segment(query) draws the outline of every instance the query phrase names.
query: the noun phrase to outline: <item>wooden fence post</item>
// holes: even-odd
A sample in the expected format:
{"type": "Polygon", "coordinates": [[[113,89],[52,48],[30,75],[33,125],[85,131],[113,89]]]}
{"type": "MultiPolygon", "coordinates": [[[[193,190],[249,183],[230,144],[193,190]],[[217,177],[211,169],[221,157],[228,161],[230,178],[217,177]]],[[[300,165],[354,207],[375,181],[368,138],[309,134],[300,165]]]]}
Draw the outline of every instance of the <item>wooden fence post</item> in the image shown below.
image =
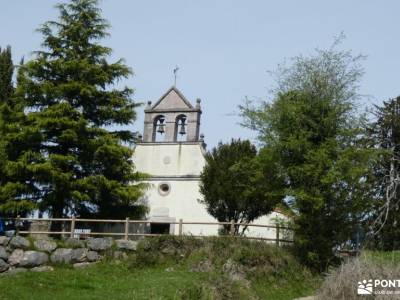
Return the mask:
{"type": "Polygon", "coordinates": [[[21,224],[20,215],[17,215],[15,226],[16,232],[17,237],[19,234],[21,224]]]}
{"type": "Polygon", "coordinates": [[[181,219],[179,219],[179,235],[182,236],[183,232],[183,220],[181,219]]]}
{"type": "Polygon", "coordinates": [[[124,239],[127,240],[128,240],[129,234],[129,217],[127,217],[125,221],[125,228],[124,239]]]}
{"type": "Polygon", "coordinates": [[[230,229],[230,233],[233,237],[235,229],[234,226],[234,220],[231,220],[230,229]]]}
{"type": "Polygon", "coordinates": [[[280,243],[279,241],[280,239],[279,234],[280,236],[280,231],[279,224],[276,224],[276,244],[278,247],[280,243]]]}
{"type": "Polygon", "coordinates": [[[74,238],[75,224],[75,217],[72,217],[71,222],[71,228],[70,237],[73,238],[74,238]]]}

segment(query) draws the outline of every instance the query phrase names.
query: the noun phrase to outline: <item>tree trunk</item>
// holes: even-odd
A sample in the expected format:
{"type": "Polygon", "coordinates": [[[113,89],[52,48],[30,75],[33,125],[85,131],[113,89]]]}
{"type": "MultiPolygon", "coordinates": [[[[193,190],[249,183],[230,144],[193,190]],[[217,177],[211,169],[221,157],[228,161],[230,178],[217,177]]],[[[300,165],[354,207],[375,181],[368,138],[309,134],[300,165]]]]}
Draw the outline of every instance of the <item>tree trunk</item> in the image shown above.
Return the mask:
{"type": "MultiPolygon", "coordinates": [[[[52,212],[51,214],[52,218],[63,218],[64,216],[63,209],[64,211],[64,201],[63,197],[60,196],[56,198],[56,202],[52,207],[52,212]]],[[[54,232],[58,232],[62,231],[63,227],[63,222],[57,221],[51,221],[50,231],[54,232]]],[[[62,235],[58,234],[53,234],[55,235],[50,235],[54,238],[60,239],[62,235]]]]}

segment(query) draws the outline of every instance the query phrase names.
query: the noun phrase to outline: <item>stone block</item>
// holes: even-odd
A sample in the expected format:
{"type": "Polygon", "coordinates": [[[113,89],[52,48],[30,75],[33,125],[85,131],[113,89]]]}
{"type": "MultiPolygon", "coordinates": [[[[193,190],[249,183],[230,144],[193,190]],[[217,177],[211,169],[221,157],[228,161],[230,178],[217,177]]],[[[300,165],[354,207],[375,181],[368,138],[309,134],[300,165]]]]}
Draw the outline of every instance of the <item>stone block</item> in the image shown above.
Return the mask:
{"type": "Polygon", "coordinates": [[[73,263],[79,263],[84,262],[88,260],[87,256],[88,250],[85,248],[76,248],[78,249],[73,249],[71,255],[71,259],[73,263]]]}
{"type": "Polygon", "coordinates": [[[49,261],[48,254],[47,254],[43,252],[35,251],[25,251],[21,260],[19,261],[18,266],[25,267],[31,267],[40,266],[48,262],[49,261]]]}
{"type": "Polygon", "coordinates": [[[46,252],[50,253],[56,249],[57,247],[57,243],[53,241],[40,239],[41,240],[35,240],[34,242],[34,246],[37,250],[46,252]]]}
{"type": "Polygon", "coordinates": [[[8,260],[9,255],[6,250],[7,249],[2,246],[0,246],[0,259],[2,259],[6,261],[8,260]]]}
{"type": "Polygon", "coordinates": [[[96,251],[88,251],[87,253],[87,257],[88,261],[92,262],[100,260],[101,257],[100,256],[96,251]]]}
{"type": "Polygon", "coordinates": [[[11,254],[8,259],[8,263],[12,266],[16,266],[19,265],[20,262],[24,256],[24,251],[21,249],[15,249],[11,254]]]}
{"type": "Polygon", "coordinates": [[[7,246],[10,240],[10,238],[5,236],[0,236],[0,246],[7,246]]]}
{"type": "Polygon", "coordinates": [[[30,244],[29,240],[21,236],[14,236],[9,243],[9,246],[14,249],[21,249],[25,250],[29,249],[30,245],[30,244]]]}
{"type": "Polygon", "coordinates": [[[8,270],[10,266],[2,259],[0,259],[0,273],[4,272],[8,270]]]}
{"type": "Polygon", "coordinates": [[[126,240],[120,239],[115,241],[116,243],[117,248],[123,250],[128,250],[135,251],[137,248],[138,241],[126,240]]]}
{"type": "Polygon", "coordinates": [[[56,263],[71,263],[72,259],[72,253],[73,249],[65,248],[58,248],[52,253],[50,258],[51,262],[56,263]]]}
{"type": "Polygon", "coordinates": [[[112,239],[106,238],[91,238],[93,239],[89,239],[87,244],[89,249],[91,250],[98,251],[103,251],[111,248],[112,246],[112,239]]]}

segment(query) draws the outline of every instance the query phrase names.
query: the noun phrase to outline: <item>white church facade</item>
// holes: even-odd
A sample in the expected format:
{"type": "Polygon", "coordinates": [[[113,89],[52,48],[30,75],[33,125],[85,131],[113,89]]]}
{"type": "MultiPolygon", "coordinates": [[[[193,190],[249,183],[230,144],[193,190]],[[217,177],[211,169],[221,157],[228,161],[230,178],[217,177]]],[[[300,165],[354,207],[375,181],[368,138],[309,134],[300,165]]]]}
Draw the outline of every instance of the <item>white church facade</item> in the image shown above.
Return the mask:
{"type": "MultiPolygon", "coordinates": [[[[204,140],[204,136],[200,134],[201,103],[200,99],[196,99],[196,106],[192,105],[174,85],[155,103],[148,102],[145,112],[144,131],[140,142],[136,144],[133,160],[138,171],[145,173],[150,176],[147,180],[150,185],[144,200],[149,208],[147,220],[161,222],[151,224],[150,233],[161,233],[179,234],[178,224],[172,224],[182,219],[185,222],[218,222],[207,211],[204,205],[197,201],[203,197],[199,191],[200,175],[206,163],[204,155],[206,150],[204,140]]],[[[184,234],[199,235],[218,235],[218,225],[184,224],[182,229],[184,234]]],[[[275,238],[275,230],[258,227],[250,227],[245,235],[257,237],[275,238]]],[[[285,219],[285,216],[278,212],[274,212],[269,215],[260,218],[253,223],[274,226],[276,218],[285,219]]]]}

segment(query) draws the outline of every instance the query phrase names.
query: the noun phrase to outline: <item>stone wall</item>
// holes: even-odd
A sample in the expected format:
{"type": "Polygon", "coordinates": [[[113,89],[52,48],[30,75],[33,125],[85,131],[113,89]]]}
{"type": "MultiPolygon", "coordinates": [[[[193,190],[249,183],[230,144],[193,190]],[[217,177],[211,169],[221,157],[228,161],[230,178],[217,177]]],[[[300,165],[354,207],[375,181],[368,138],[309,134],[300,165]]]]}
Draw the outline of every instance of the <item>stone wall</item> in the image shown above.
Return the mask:
{"type": "Polygon", "coordinates": [[[119,259],[126,257],[129,252],[136,250],[138,241],[124,240],[115,240],[111,238],[90,238],[86,240],[81,240],[70,238],[63,240],[57,240],[39,238],[33,239],[17,236],[10,238],[4,236],[0,236],[0,273],[5,274],[29,271],[49,271],[53,270],[52,265],[59,264],[72,264],[75,268],[84,267],[97,262],[107,256],[112,258],[119,259]]]}

